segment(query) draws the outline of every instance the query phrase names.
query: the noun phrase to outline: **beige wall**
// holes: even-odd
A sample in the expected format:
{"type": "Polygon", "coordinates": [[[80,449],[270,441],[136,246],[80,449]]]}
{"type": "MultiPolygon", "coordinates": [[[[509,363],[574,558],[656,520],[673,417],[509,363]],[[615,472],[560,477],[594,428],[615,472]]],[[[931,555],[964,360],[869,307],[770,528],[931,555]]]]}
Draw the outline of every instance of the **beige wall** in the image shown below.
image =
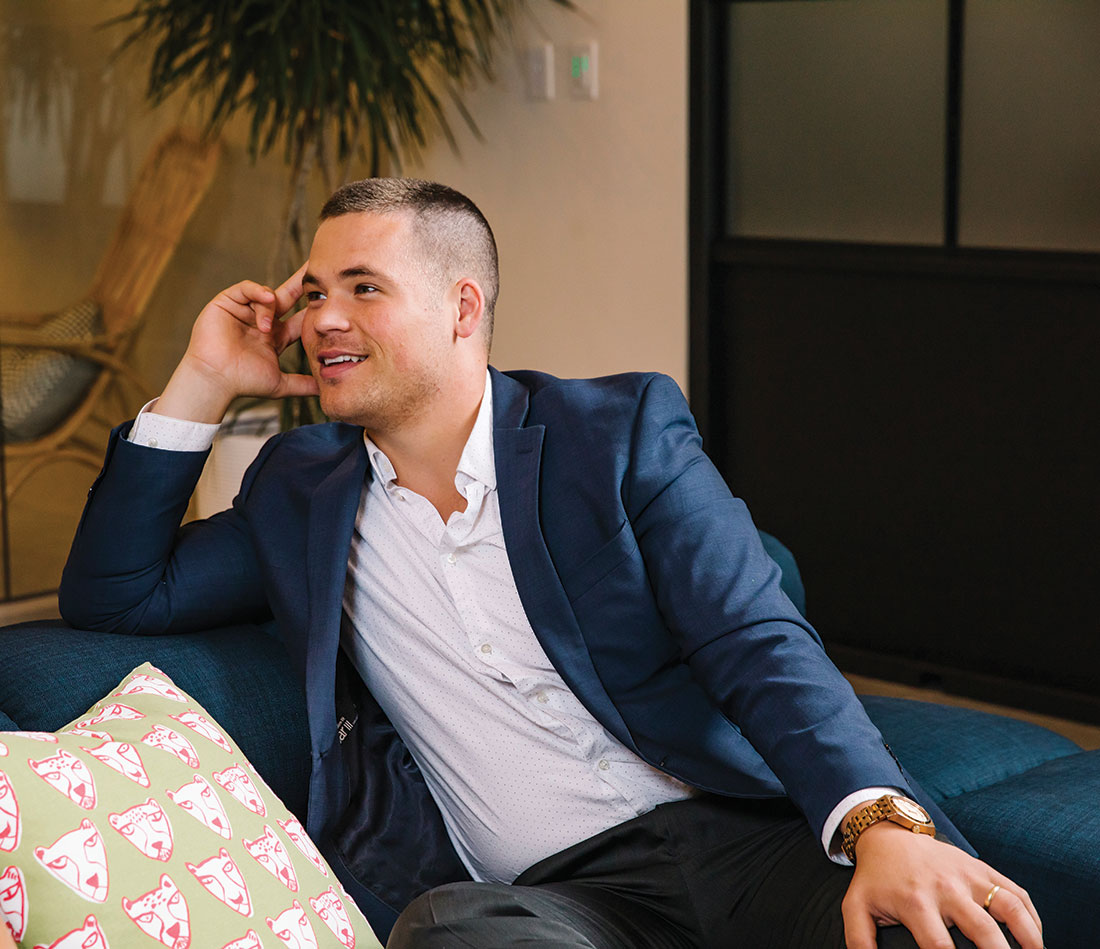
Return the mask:
{"type": "MultiPolygon", "coordinates": [[[[663,370],[686,385],[687,159],[687,0],[579,0],[583,15],[560,10],[547,0],[530,0],[512,38],[500,44],[495,82],[481,82],[465,99],[483,134],[480,142],[455,115],[451,120],[461,151],[456,156],[440,135],[406,172],[445,181],[467,192],[482,207],[496,231],[501,250],[502,288],[494,362],[503,367],[536,367],[567,375],[589,375],[638,368],[663,370]],[[551,102],[527,99],[518,62],[521,48],[547,39],[557,46],[558,97],[551,102]],[[599,43],[600,92],[597,101],[570,100],[566,87],[567,43],[594,39],[599,43]]],[[[265,278],[286,177],[278,153],[252,165],[245,152],[243,130],[232,126],[225,135],[229,147],[217,179],[155,297],[137,359],[155,385],[163,384],[186,340],[191,318],[213,293],[242,276],[265,278]]],[[[80,195],[64,204],[0,201],[0,265],[8,295],[18,309],[53,309],[70,303],[85,287],[108,239],[118,207],[96,196],[80,195]]],[[[0,0],[0,13],[27,19],[77,67],[86,89],[120,34],[93,27],[129,4],[117,0],[89,7],[83,0],[56,0],[28,7],[13,0],[0,0]]],[[[173,102],[150,113],[140,100],[141,60],[125,59],[116,68],[126,79],[114,87],[126,91],[121,149],[94,160],[116,168],[114,194],[123,194],[156,134],[187,115],[173,102]]],[[[16,155],[50,154],[21,145],[16,155]]]]}
{"type": "MultiPolygon", "coordinates": [[[[504,368],[534,367],[565,375],[601,374],[637,368],[664,370],[686,386],[686,224],[687,0],[578,0],[585,16],[563,12],[545,0],[530,0],[513,37],[500,45],[496,82],[479,84],[465,99],[480,125],[483,142],[453,118],[460,156],[438,140],[408,172],[443,180],[469,193],[482,206],[497,232],[502,258],[502,289],[493,362],[504,368]],[[557,44],[558,99],[543,102],[527,100],[517,63],[520,48],[546,39],[557,44]],[[599,44],[600,93],[597,101],[575,101],[566,96],[566,43],[595,39],[599,44]]],[[[131,5],[127,0],[0,1],[0,24],[9,30],[0,82],[0,268],[8,309],[50,312],[77,300],[94,272],[124,197],[150,144],[163,130],[187,117],[180,104],[170,102],[151,113],[142,101],[143,65],[139,57],[124,59],[104,78],[102,68],[120,33],[95,27],[131,5]],[[84,164],[68,168],[71,186],[59,200],[34,199],[37,174],[56,178],[57,164],[72,161],[73,142],[44,141],[12,113],[18,62],[41,62],[45,55],[67,64],[79,95],[74,114],[119,120],[118,130],[84,135],[84,164]]],[[[133,359],[155,390],[163,385],[184,348],[194,315],[215,292],[245,276],[266,279],[287,177],[279,153],[252,165],[244,149],[245,133],[237,126],[226,131],[227,151],[215,182],[156,292],[133,359]]],[[[15,594],[27,594],[55,586],[93,472],[88,467],[59,463],[10,506],[15,594]]],[[[139,400],[133,397],[119,417],[137,410],[139,400]]],[[[324,196],[315,188],[315,209],[324,196]]]]}
{"type": "Polygon", "coordinates": [[[669,373],[687,387],[687,0],[578,0],[583,17],[531,0],[530,14],[518,25],[512,45],[500,55],[496,82],[469,95],[468,102],[485,140],[480,142],[455,120],[461,154],[454,156],[444,141],[437,142],[410,172],[445,181],[470,195],[483,209],[497,233],[503,277],[492,362],[503,368],[538,368],[562,375],[583,376],[649,368],[669,373]],[[556,44],[557,96],[553,101],[528,100],[518,59],[524,46],[545,40],[556,44]],[[599,43],[599,98],[593,102],[570,99],[567,86],[567,44],[594,39],[599,43]]]}

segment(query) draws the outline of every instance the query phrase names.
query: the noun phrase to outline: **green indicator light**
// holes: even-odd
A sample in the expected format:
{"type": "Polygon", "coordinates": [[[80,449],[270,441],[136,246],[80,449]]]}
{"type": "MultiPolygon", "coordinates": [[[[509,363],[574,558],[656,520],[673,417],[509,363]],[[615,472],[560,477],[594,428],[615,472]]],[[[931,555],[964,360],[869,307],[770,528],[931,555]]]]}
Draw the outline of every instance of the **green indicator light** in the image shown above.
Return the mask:
{"type": "Polygon", "coordinates": [[[572,75],[573,78],[578,78],[581,76],[582,64],[582,57],[574,56],[571,63],[572,75]]]}

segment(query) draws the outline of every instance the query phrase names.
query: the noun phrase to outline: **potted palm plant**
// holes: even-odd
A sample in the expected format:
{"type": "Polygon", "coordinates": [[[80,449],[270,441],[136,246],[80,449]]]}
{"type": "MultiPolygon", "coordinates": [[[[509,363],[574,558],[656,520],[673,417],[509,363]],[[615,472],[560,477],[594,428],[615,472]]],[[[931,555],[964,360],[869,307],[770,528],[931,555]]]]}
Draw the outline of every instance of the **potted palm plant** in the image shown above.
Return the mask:
{"type": "MultiPolygon", "coordinates": [[[[252,159],[281,147],[289,171],[280,228],[270,258],[268,279],[293,271],[304,258],[311,227],[306,198],[308,182],[317,174],[328,193],[348,178],[351,163],[358,157],[373,176],[384,167],[400,170],[402,158],[415,156],[434,131],[455,142],[444,111],[449,102],[476,133],[475,121],[462,104],[462,92],[476,76],[490,77],[495,39],[506,30],[525,0],[135,0],[132,9],[113,20],[131,28],[118,49],[151,47],[146,96],[155,106],[181,90],[199,105],[204,132],[215,136],[235,116],[248,121],[248,148],[252,159]]],[[[282,428],[321,419],[316,400],[294,399],[281,404],[282,428]]],[[[307,371],[299,347],[283,354],[289,369],[307,371]]],[[[572,9],[573,0],[549,0],[572,9]]]]}
{"type": "MultiPolygon", "coordinates": [[[[435,130],[455,143],[444,110],[449,101],[476,133],[475,121],[462,105],[462,91],[475,76],[491,77],[494,40],[508,28],[523,0],[149,0],[137,0],[131,10],[115,19],[132,27],[119,49],[152,44],[146,96],[155,106],[181,89],[201,104],[205,132],[215,135],[234,115],[243,115],[249,123],[249,150],[253,159],[281,145],[289,170],[284,219],[274,263],[280,267],[300,260],[308,227],[304,191],[311,175],[318,172],[329,192],[348,177],[349,162],[359,155],[373,175],[388,161],[399,170],[403,156],[413,156],[435,130]]],[[[571,9],[573,0],[549,0],[571,9]]]]}

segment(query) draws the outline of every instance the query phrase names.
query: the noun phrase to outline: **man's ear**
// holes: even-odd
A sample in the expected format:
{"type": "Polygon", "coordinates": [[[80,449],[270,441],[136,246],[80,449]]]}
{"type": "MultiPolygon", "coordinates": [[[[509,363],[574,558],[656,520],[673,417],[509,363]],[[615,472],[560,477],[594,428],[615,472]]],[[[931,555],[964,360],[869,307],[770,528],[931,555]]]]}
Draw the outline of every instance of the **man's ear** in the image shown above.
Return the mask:
{"type": "Polygon", "coordinates": [[[485,312],[485,299],[483,291],[477,281],[472,278],[463,278],[456,283],[454,290],[457,297],[457,304],[454,331],[457,338],[468,338],[473,336],[481,325],[485,312]]]}

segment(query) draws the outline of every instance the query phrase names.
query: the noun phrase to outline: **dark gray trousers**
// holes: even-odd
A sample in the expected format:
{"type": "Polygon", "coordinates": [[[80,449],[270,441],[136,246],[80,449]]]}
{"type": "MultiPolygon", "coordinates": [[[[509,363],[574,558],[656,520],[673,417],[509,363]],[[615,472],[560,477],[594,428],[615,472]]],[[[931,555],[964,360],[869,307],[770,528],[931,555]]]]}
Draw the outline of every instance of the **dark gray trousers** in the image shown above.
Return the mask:
{"type": "MultiPolygon", "coordinates": [[[[736,949],[844,949],[841,902],[853,871],[829,862],[802,816],[786,800],[752,801],[705,796],[660,807],[537,863],[510,885],[459,883],[437,888],[419,897],[402,913],[387,943],[387,949],[500,949],[517,946],[527,949],[736,949]]],[[[902,927],[890,927],[879,931],[879,949],[914,949],[916,943],[902,927]]],[[[952,930],[957,947],[973,949],[972,943],[952,930]]]]}

